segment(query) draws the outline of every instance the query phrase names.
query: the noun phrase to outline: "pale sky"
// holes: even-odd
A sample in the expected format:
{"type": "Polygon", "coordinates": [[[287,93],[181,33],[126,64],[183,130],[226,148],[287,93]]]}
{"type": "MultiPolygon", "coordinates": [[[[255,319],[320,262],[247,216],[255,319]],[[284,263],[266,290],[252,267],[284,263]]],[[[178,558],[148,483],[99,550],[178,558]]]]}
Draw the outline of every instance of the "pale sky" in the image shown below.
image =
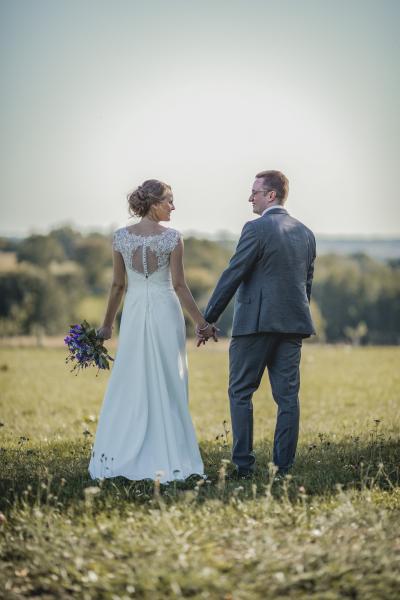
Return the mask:
{"type": "Polygon", "coordinates": [[[253,218],[248,199],[255,173],[269,168],[282,170],[289,178],[290,189],[287,210],[319,234],[400,235],[399,183],[400,111],[399,27],[400,3],[396,0],[198,0],[0,0],[1,134],[0,235],[44,232],[67,221],[84,229],[107,229],[134,222],[128,219],[126,193],[149,177],[164,180],[172,186],[177,207],[170,225],[178,229],[213,233],[223,230],[239,233],[245,221],[253,218]]]}

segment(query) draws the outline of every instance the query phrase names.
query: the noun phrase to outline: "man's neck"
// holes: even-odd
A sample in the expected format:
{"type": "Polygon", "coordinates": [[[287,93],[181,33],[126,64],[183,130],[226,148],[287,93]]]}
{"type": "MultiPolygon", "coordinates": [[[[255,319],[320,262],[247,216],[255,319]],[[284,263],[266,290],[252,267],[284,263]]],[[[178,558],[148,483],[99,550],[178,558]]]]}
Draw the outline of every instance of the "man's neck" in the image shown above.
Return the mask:
{"type": "Polygon", "coordinates": [[[284,208],[282,209],[286,210],[283,205],[276,203],[278,204],[274,204],[268,207],[262,212],[260,216],[262,216],[267,212],[275,208],[284,208]]]}

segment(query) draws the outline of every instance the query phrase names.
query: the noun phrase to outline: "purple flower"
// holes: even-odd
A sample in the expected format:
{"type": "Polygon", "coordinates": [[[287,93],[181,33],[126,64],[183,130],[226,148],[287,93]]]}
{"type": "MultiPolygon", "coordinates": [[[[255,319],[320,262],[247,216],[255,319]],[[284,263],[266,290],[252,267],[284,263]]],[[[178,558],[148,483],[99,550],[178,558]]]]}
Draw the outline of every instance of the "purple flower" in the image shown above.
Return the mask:
{"type": "Polygon", "coordinates": [[[80,324],[72,325],[67,335],[64,339],[64,343],[68,346],[69,354],[65,362],[71,361],[74,365],[72,371],[76,370],[78,371],[89,366],[97,366],[98,370],[103,369],[109,369],[109,362],[114,360],[108,353],[103,344],[103,340],[97,337],[95,329],[89,325],[88,321],[84,321],[80,324]]]}

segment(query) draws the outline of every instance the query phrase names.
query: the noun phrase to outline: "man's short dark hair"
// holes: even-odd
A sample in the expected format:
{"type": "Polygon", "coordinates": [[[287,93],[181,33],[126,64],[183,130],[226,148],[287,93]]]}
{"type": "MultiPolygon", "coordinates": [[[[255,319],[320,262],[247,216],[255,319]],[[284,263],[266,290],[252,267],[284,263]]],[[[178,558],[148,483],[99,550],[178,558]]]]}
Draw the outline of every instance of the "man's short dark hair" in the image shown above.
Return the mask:
{"type": "Polygon", "coordinates": [[[256,178],[261,178],[263,181],[263,186],[266,191],[270,191],[274,190],[276,192],[276,196],[280,204],[284,204],[289,192],[289,183],[287,178],[282,172],[275,170],[268,170],[260,172],[256,176],[256,178]]]}

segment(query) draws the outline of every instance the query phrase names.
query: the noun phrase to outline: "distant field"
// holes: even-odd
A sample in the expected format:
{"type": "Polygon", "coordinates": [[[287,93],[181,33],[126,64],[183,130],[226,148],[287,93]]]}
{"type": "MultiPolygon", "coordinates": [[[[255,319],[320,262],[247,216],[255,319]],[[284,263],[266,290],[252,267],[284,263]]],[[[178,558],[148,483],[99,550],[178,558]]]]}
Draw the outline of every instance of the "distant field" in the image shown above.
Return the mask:
{"type": "Polygon", "coordinates": [[[318,235],[317,240],[318,254],[321,255],[329,253],[344,255],[359,253],[364,253],[371,257],[379,260],[396,259],[400,259],[400,239],[393,238],[363,237],[353,238],[349,236],[345,237],[337,238],[333,236],[328,236],[318,235]]]}
{"type": "MultiPolygon", "coordinates": [[[[363,253],[373,258],[379,260],[400,259],[400,239],[381,236],[341,236],[317,234],[316,237],[318,256],[329,254],[348,255],[358,253],[363,253]]],[[[229,232],[222,236],[216,235],[212,236],[202,235],[195,232],[191,232],[194,236],[200,239],[209,237],[231,252],[233,252],[240,234],[235,235],[229,232]]]]}
{"type": "Polygon", "coordinates": [[[301,428],[297,461],[291,477],[284,485],[273,481],[270,460],[276,410],[266,376],[254,399],[257,469],[255,482],[234,482],[223,479],[229,456],[230,427],[227,394],[227,344],[223,342],[197,350],[189,340],[190,404],[209,480],[201,486],[194,481],[158,488],[148,483],[132,483],[122,478],[97,484],[88,478],[87,463],[108,373],[84,372],[75,377],[64,363],[65,351],[61,348],[0,348],[0,510],[0,589],[6,598],[42,597],[53,598],[221,598],[239,600],[257,598],[398,598],[400,557],[400,393],[400,348],[360,348],[307,345],[303,347],[301,394],[301,428]]]}
{"type": "MultiPolygon", "coordinates": [[[[301,406],[301,435],[304,441],[317,439],[320,432],[341,438],[357,433],[366,436],[375,419],[380,419],[387,432],[395,433],[400,431],[400,375],[398,367],[400,363],[400,347],[364,348],[305,345],[302,351],[300,400],[301,406]]],[[[0,420],[6,422],[0,433],[9,440],[18,435],[26,435],[37,441],[43,437],[74,438],[81,433],[82,425],[88,416],[98,414],[109,372],[101,372],[96,378],[96,370],[82,372],[77,376],[72,375],[64,361],[66,354],[65,348],[0,348],[1,399],[0,404],[0,420]]],[[[201,439],[211,440],[222,431],[222,421],[229,418],[227,394],[228,360],[228,342],[222,341],[196,350],[194,340],[188,340],[190,403],[197,430],[201,439]]],[[[255,438],[262,439],[272,436],[276,410],[266,373],[261,386],[254,398],[255,412],[255,438]]],[[[108,346],[115,352],[115,340],[108,346]]],[[[95,424],[89,427],[94,432],[95,424]]]]}
{"type": "Polygon", "coordinates": [[[17,266],[17,262],[16,253],[14,252],[1,252],[0,250],[0,272],[3,271],[8,271],[13,269],[17,266]]]}

